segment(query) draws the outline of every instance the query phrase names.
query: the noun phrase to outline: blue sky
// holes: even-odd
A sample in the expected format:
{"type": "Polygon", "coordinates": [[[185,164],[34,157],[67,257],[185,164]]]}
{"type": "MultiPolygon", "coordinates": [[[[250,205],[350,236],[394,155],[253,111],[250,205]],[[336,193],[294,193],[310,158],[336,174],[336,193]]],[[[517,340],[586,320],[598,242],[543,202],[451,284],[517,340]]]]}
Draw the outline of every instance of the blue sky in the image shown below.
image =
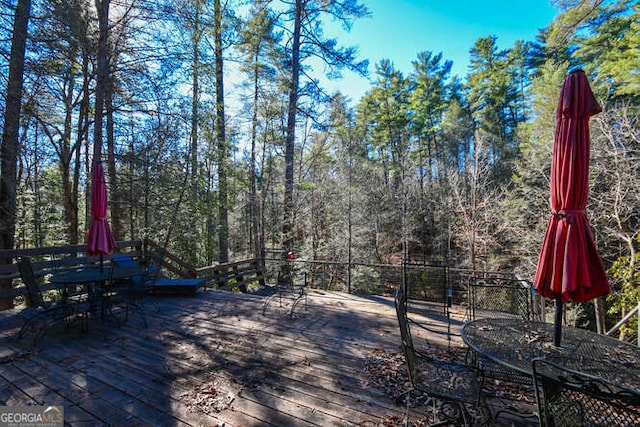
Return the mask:
{"type": "MultiPolygon", "coordinates": [[[[478,39],[492,35],[496,36],[498,46],[503,49],[511,48],[516,40],[534,41],[538,30],[549,25],[558,12],[548,0],[361,0],[371,12],[371,17],[354,21],[352,31],[348,33],[335,24],[328,25],[325,30],[325,36],[336,37],[343,46],[357,46],[360,58],[370,59],[369,78],[375,78],[373,67],[383,59],[390,59],[397,69],[408,75],[412,69],[411,62],[415,60],[418,53],[423,51],[442,52],[444,59],[453,60],[453,73],[463,77],[467,74],[469,51],[478,39]]],[[[332,91],[338,88],[356,103],[371,85],[364,79],[345,71],[343,80],[325,83],[332,91]]]]}

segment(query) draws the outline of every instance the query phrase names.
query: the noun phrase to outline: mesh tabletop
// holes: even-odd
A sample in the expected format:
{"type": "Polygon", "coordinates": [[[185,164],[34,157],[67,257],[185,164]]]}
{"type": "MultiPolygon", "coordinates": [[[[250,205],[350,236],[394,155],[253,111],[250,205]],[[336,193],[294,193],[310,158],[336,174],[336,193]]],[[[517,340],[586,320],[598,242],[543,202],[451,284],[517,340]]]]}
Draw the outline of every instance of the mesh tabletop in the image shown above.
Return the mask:
{"type": "Polygon", "coordinates": [[[608,336],[573,327],[563,326],[561,347],[553,346],[553,324],[504,318],[502,319],[481,319],[469,322],[463,326],[462,335],[464,342],[480,355],[504,366],[528,375],[532,376],[532,359],[543,358],[571,369],[581,371],[640,392],[640,348],[608,336]]]}
{"type": "Polygon", "coordinates": [[[57,284],[82,284],[107,281],[110,278],[127,278],[133,276],[144,274],[143,268],[135,267],[118,268],[115,273],[112,273],[110,267],[105,267],[101,269],[97,267],[88,267],[71,270],[55,274],[49,278],[49,282],[57,284]]]}
{"type": "Polygon", "coordinates": [[[50,283],[63,284],[82,284],[94,282],[104,281],[108,279],[111,271],[107,268],[101,270],[98,268],[82,268],[63,272],[52,275],[49,279],[50,283]]]}

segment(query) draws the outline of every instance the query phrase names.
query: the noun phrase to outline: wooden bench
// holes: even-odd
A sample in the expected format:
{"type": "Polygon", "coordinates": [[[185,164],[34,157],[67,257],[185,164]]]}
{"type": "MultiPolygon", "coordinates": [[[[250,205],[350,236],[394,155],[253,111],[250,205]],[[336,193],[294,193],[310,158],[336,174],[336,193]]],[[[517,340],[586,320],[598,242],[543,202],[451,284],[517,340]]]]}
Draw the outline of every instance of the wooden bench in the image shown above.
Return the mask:
{"type": "Polygon", "coordinates": [[[264,269],[259,259],[249,259],[241,261],[231,262],[197,269],[197,277],[205,280],[206,287],[211,288],[229,290],[236,288],[242,292],[250,292],[254,289],[264,287],[265,281],[264,269]]]}
{"type": "Polygon", "coordinates": [[[195,295],[200,290],[205,290],[206,279],[202,278],[195,278],[191,279],[187,278],[174,278],[160,277],[154,280],[150,288],[150,293],[157,295],[195,295]]]}
{"type": "MultiPolygon", "coordinates": [[[[148,283],[146,287],[148,293],[158,295],[194,295],[200,290],[204,289],[206,281],[204,278],[186,277],[188,278],[178,277],[179,278],[165,276],[162,268],[164,264],[164,260],[166,253],[162,248],[152,248],[148,253],[146,257],[141,260],[147,274],[148,283]]],[[[125,267],[134,267],[140,263],[131,256],[118,256],[111,259],[117,261],[120,266],[125,267]]]]}

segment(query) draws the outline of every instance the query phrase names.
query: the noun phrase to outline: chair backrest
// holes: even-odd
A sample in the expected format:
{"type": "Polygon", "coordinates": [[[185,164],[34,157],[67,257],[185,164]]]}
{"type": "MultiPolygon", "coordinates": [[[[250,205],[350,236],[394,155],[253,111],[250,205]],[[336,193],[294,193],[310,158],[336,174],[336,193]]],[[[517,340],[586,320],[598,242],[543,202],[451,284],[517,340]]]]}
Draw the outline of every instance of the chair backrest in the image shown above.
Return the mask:
{"type": "Polygon", "coordinates": [[[26,304],[30,307],[38,308],[44,306],[44,301],[33,268],[31,261],[29,257],[20,257],[18,260],[18,267],[23,282],[27,289],[28,300],[26,304]]]}
{"type": "Polygon", "coordinates": [[[533,371],[536,396],[540,421],[542,427],[561,426],[640,426],[640,393],[609,382],[604,379],[581,372],[569,369],[544,359],[533,359],[533,371]]]}
{"type": "Polygon", "coordinates": [[[110,286],[119,288],[126,287],[132,288],[141,285],[143,279],[142,274],[128,275],[123,275],[122,272],[125,272],[142,270],[141,266],[129,255],[119,255],[111,259],[110,277],[109,280],[110,286]]]}
{"type": "Polygon", "coordinates": [[[166,253],[166,250],[162,247],[158,246],[154,246],[154,247],[148,250],[147,257],[150,265],[156,265],[162,267],[166,253]]]}
{"type": "Polygon", "coordinates": [[[416,361],[417,357],[415,351],[409,325],[407,310],[407,304],[408,300],[406,283],[402,282],[398,287],[395,296],[395,307],[401,334],[402,349],[404,354],[411,383],[415,386],[416,382],[416,361]]]}
{"type": "Polygon", "coordinates": [[[139,266],[132,256],[128,255],[119,255],[117,256],[116,256],[111,259],[111,263],[116,265],[117,267],[128,268],[138,268],[139,266]]]}
{"type": "Polygon", "coordinates": [[[110,279],[112,283],[116,283],[122,285],[127,284],[131,287],[136,287],[141,288],[147,285],[157,279],[161,272],[161,267],[154,265],[148,265],[144,266],[139,264],[131,255],[119,255],[111,259],[111,275],[110,279]],[[140,273],[130,275],[121,279],[117,279],[119,270],[127,270],[128,272],[135,271],[140,273]]]}
{"type": "Polygon", "coordinates": [[[469,286],[469,299],[470,317],[472,320],[485,317],[515,318],[527,320],[532,320],[533,302],[532,303],[533,296],[530,288],[524,286],[520,281],[515,278],[499,276],[492,277],[470,277],[469,286]]]}
{"type": "Polygon", "coordinates": [[[291,261],[285,260],[279,267],[276,284],[278,289],[285,290],[294,290],[294,273],[293,266],[291,261]]]}

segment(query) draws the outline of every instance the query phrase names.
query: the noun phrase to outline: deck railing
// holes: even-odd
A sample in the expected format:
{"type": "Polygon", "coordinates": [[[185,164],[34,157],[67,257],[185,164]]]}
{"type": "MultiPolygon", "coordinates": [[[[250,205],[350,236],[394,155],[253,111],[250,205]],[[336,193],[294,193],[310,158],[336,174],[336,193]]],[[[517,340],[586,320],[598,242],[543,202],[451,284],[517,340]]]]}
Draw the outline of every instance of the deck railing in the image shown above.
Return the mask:
{"type": "MultiPolygon", "coordinates": [[[[284,261],[292,264],[295,280],[303,281],[311,288],[355,293],[379,295],[392,295],[404,274],[409,286],[411,299],[427,301],[445,313],[451,305],[466,307],[468,319],[476,316],[475,310],[487,300],[500,303],[498,309],[514,313],[533,320],[544,319],[545,301],[531,290],[530,284],[513,273],[455,269],[443,265],[410,263],[405,265],[343,262],[296,259],[285,261],[281,259],[270,258],[264,260],[264,275],[266,283],[275,283],[280,266],[284,261]],[[496,288],[520,289],[516,296],[509,292],[500,292],[501,298],[496,302],[496,288]]],[[[70,246],[14,250],[0,250],[0,259],[28,256],[34,258],[36,267],[42,269],[52,269],[61,264],[70,263],[95,262],[98,258],[86,256],[86,245],[68,245],[70,246]]],[[[21,285],[16,264],[0,264],[0,284],[10,285],[0,289],[0,298],[13,298],[22,296],[26,291],[21,285]]],[[[163,268],[177,277],[200,277],[200,270],[216,266],[196,268],[183,261],[178,256],[164,252],[163,268]]],[[[118,242],[119,251],[141,254],[154,249],[154,242],[134,240],[125,242],[118,242]]],[[[640,317],[640,304],[606,334],[613,334],[623,325],[640,317]]],[[[629,338],[637,340],[640,347],[640,334],[630,333],[629,338]]]]}
{"type": "MultiPolygon", "coordinates": [[[[281,259],[268,258],[264,260],[264,275],[266,283],[275,283],[280,266],[284,261],[291,264],[295,280],[303,281],[311,288],[365,294],[392,295],[404,274],[409,286],[411,299],[428,301],[445,313],[453,305],[466,307],[468,319],[476,316],[475,312],[487,300],[498,304],[498,309],[534,320],[545,319],[545,300],[532,291],[530,284],[513,273],[455,269],[443,265],[410,263],[405,265],[343,262],[296,259],[285,261],[281,259]],[[502,291],[503,289],[518,289],[518,292],[502,291]]],[[[37,270],[52,272],[56,269],[97,261],[98,257],[86,256],[86,245],[69,245],[65,246],[9,250],[0,250],[0,259],[6,261],[0,265],[0,299],[8,300],[24,295],[27,291],[21,284],[20,277],[15,260],[22,255],[31,257],[37,270]]],[[[163,268],[177,277],[194,277],[202,275],[198,271],[215,266],[196,269],[173,254],[164,252],[163,268]]],[[[139,255],[153,250],[157,245],[151,241],[133,240],[118,242],[118,250],[105,257],[105,262],[122,251],[139,255]]],[[[626,340],[636,341],[640,347],[640,303],[605,334],[611,335],[619,331],[622,326],[636,320],[639,329],[626,334],[626,340]]]]}
{"type": "Polygon", "coordinates": [[[428,301],[441,308],[442,313],[446,313],[449,306],[454,305],[468,307],[467,317],[473,317],[474,313],[470,309],[475,304],[480,304],[483,293],[494,291],[499,288],[519,288],[524,290],[518,294],[525,295],[517,300],[505,293],[500,309],[508,310],[530,319],[540,318],[535,300],[536,296],[531,291],[530,285],[513,273],[493,272],[451,268],[444,265],[410,263],[405,265],[387,264],[351,263],[335,261],[325,261],[298,259],[286,261],[279,259],[266,259],[267,282],[274,281],[280,264],[287,262],[291,263],[297,281],[305,281],[310,288],[379,295],[392,295],[404,273],[408,284],[410,299],[428,301]],[[473,285],[478,292],[473,294],[469,292],[473,285]]]}
{"type": "Polygon", "coordinates": [[[627,339],[625,340],[629,342],[634,341],[634,334],[637,346],[640,347],[640,300],[637,306],[632,310],[622,319],[608,331],[607,330],[606,335],[611,335],[616,332],[620,330],[623,325],[628,324],[635,318],[637,319],[637,330],[635,334],[631,333],[627,334],[627,339]]]}

